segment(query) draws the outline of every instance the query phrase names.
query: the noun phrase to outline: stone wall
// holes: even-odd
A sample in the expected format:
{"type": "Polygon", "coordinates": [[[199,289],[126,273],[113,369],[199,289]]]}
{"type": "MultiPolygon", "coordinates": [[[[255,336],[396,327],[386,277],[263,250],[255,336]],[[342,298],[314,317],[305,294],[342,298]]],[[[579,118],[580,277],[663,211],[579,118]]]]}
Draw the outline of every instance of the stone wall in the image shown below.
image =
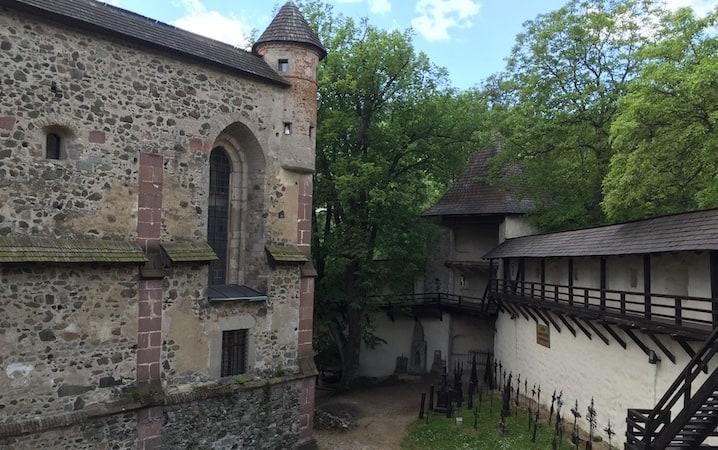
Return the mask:
{"type": "Polygon", "coordinates": [[[25,420],[33,417],[82,410],[85,405],[112,400],[123,389],[135,383],[136,303],[138,276],[136,267],[71,265],[63,266],[27,266],[21,267],[0,265],[0,284],[2,291],[0,305],[0,363],[3,369],[0,373],[0,424],[25,420]]]}
{"type": "Polygon", "coordinates": [[[7,438],[0,436],[0,448],[7,448],[13,450],[29,450],[46,449],[69,450],[132,450],[137,449],[137,421],[135,412],[120,414],[88,420],[80,424],[68,427],[52,429],[47,431],[7,438]]]}
{"type": "Polygon", "coordinates": [[[213,398],[170,406],[164,408],[164,422],[162,428],[162,447],[169,449],[185,448],[218,449],[289,449],[294,447],[299,435],[299,400],[302,386],[299,381],[272,386],[268,386],[239,392],[233,395],[213,398]]]}
{"type": "MultiPolygon", "coordinates": [[[[210,150],[223,146],[232,160],[228,281],[268,292],[268,302],[209,304],[206,298],[207,267],[199,264],[175,265],[163,276],[142,280],[137,267],[82,265],[44,268],[0,266],[3,290],[0,294],[0,424],[12,425],[33,417],[50,421],[59,414],[77,414],[133,396],[133,385],[147,383],[172,395],[190,392],[217,383],[222,329],[250,328],[249,376],[262,378],[295,375],[299,380],[270,388],[266,398],[257,392],[196,400],[140,410],[130,418],[83,419],[75,425],[11,439],[21,448],[71,446],[103,449],[112,434],[122,435],[115,448],[154,448],[163,440],[166,448],[195,442],[186,429],[195,422],[194,432],[241,427],[243,443],[266,441],[266,448],[279,448],[311,434],[312,370],[300,371],[298,358],[311,356],[313,279],[301,276],[299,265],[272,266],[264,247],[269,242],[297,243],[309,254],[311,209],[311,172],[314,167],[316,99],[316,54],[304,47],[284,46],[300,73],[292,74],[290,88],[104,35],[34,17],[2,6],[0,10],[0,86],[0,235],[131,240],[154,256],[161,241],[206,241],[210,150]],[[64,143],[61,160],[45,159],[46,133],[60,133],[64,143]],[[251,425],[267,406],[281,413],[251,425]],[[190,420],[190,410],[214,419],[204,425],[190,420]],[[293,133],[284,135],[284,121],[293,123],[293,133]],[[302,298],[302,335],[300,339],[300,294],[302,298]],[[230,413],[232,407],[243,410],[242,417],[230,413]]],[[[199,445],[231,448],[231,438],[211,442],[215,434],[199,445]]]]}

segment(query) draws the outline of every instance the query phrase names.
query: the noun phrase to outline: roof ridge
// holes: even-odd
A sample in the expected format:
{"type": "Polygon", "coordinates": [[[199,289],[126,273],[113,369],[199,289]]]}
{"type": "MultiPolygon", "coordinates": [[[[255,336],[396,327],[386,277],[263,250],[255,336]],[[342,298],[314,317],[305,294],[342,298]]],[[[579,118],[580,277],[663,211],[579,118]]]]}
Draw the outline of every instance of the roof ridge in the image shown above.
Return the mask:
{"type": "Polygon", "coordinates": [[[681,215],[686,215],[717,210],[718,212],[718,207],[711,207],[709,208],[697,209],[679,212],[669,213],[638,219],[634,219],[597,225],[572,228],[564,230],[550,231],[543,232],[506,239],[505,241],[525,238],[535,236],[543,236],[564,233],[587,230],[596,229],[629,224],[660,219],[681,215]]]}
{"type": "Polygon", "coordinates": [[[171,52],[199,59],[240,71],[246,74],[284,85],[288,84],[262,57],[246,49],[195,33],[147,16],[96,0],[54,0],[50,3],[46,0],[8,0],[9,6],[34,14],[38,14],[57,22],[73,22],[94,31],[100,30],[108,34],[118,35],[144,44],[161,48],[171,52]]]}

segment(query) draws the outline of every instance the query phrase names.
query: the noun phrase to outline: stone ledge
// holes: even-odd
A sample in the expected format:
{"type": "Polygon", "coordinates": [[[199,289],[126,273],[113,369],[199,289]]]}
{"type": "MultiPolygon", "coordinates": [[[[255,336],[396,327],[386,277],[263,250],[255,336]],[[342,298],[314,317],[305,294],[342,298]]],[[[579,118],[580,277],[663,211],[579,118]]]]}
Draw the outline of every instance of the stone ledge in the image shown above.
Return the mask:
{"type": "Polygon", "coordinates": [[[0,424],[0,438],[6,438],[48,431],[52,429],[63,428],[84,423],[92,419],[120,414],[160,406],[169,406],[231,395],[238,392],[248,391],[285,384],[316,376],[316,372],[307,374],[299,374],[241,383],[234,379],[198,387],[187,392],[161,393],[150,395],[140,400],[120,400],[87,406],[84,410],[28,420],[20,422],[0,424]]]}

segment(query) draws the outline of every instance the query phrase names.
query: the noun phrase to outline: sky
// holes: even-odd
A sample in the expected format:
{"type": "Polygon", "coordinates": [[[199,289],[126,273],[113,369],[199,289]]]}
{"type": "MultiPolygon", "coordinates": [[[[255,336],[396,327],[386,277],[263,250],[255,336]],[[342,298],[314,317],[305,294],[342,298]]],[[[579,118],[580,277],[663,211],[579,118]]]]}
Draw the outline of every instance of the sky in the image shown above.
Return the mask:
{"type": "MultiPolygon", "coordinates": [[[[426,53],[434,63],[448,69],[451,83],[462,90],[477,85],[488,76],[503,69],[505,61],[524,22],[561,6],[568,0],[325,0],[334,5],[335,11],[354,18],[367,17],[372,25],[391,30],[412,28],[415,33],[415,47],[426,53]]],[[[248,38],[254,30],[263,31],[272,19],[272,14],[284,1],[273,0],[104,0],[109,3],[178,27],[244,48],[248,47],[248,38]]],[[[669,8],[693,7],[699,15],[718,6],[718,0],[665,0],[669,8]]]]}

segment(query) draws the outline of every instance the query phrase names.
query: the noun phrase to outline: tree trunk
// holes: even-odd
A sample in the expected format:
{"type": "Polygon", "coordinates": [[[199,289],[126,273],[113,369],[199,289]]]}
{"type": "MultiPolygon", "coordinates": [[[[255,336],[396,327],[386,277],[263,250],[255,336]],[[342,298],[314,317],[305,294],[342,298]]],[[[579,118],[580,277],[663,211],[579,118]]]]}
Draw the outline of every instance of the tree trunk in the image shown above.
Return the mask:
{"type": "Polygon", "coordinates": [[[355,382],[359,374],[359,361],[362,333],[362,312],[361,304],[363,297],[357,285],[357,272],[360,266],[357,261],[352,261],[347,268],[345,273],[343,285],[344,290],[349,300],[346,313],[346,339],[345,344],[341,350],[342,356],[342,383],[345,387],[349,386],[355,382]]]}

